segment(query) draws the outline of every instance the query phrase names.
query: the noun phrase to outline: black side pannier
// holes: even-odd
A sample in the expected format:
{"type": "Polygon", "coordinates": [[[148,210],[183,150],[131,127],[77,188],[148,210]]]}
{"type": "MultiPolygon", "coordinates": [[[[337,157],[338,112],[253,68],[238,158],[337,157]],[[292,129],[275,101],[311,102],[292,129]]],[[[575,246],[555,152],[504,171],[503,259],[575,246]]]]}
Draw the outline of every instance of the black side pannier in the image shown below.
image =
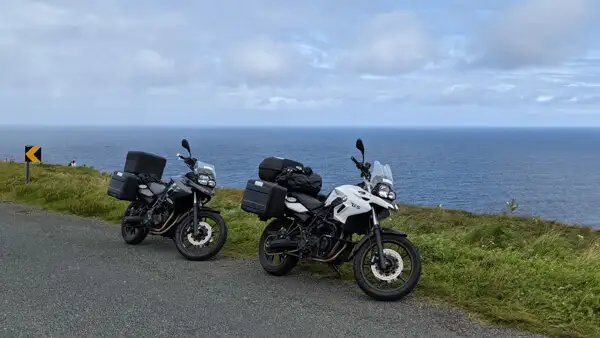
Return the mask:
{"type": "Polygon", "coordinates": [[[266,157],[259,165],[259,179],[270,182],[275,182],[276,177],[283,172],[283,169],[293,167],[298,169],[302,169],[305,167],[302,163],[292,160],[283,158],[273,157],[266,157]]]}
{"type": "Polygon", "coordinates": [[[128,151],[126,158],[126,162],[124,168],[124,172],[135,174],[142,174],[152,176],[156,179],[160,180],[162,178],[163,172],[166,166],[166,158],[150,153],[138,151],[128,151]]]}
{"type": "Polygon", "coordinates": [[[138,189],[140,183],[139,179],[135,174],[124,172],[115,171],[112,175],[107,191],[107,194],[110,196],[120,200],[131,201],[136,200],[138,189]]]}
{"type": "Polygon", "coordinates": [[[287,192],[287,189],[274,183],[256,180],[248,180],[244,193],[241,208],[243,210],[258,215],[261,220],[267,220],[270,218],[279,218],[284,216],[285,206],[285,200],[287,192]]]}
{"type": "Polygon", "coordinates": [[[306,194],[312,196],[317,196],[322,187],[322,179],[320,175],[313,173],[311,169],[308,167],[303,170],[286,170],[276,178],[276,183],[288,189],[288,191],[293,192],[306,194]]]}

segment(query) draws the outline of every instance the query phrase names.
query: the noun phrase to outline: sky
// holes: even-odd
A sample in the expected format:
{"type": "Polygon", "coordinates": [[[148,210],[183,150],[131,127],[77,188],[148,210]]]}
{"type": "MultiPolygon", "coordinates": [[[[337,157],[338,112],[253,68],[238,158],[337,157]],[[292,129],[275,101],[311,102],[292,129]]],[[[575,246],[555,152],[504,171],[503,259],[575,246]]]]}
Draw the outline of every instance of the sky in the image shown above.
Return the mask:
{"type": "Polygon", "coordinates": [[[592,33],[600,30],[600,0],[416,0],[394,1],[305,0],[301,1],[249,0],[143,0],[56,0],[52,1],[0,0],[0,124],[109,125],[229,125],[234,126],[275,125],[308,126],[600,126],[600,35],[592,33]]]}

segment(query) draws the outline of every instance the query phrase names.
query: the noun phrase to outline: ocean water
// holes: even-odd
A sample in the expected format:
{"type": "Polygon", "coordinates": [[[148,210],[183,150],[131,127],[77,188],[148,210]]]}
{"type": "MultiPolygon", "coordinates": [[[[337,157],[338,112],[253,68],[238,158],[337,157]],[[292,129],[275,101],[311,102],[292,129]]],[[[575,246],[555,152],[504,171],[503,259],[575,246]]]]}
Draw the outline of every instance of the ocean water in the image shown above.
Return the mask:
{"type": "Polygon", "coordinates": [[[79,165],[87,165],[106,172],[122,169],[127,150],[143,150],[164,156],[168,159],[165,177],[178,175],[185,172],[186,166],[176,159],[176,154],[185,152],[179,144],[184,137],[190,141],[193,155],[202,161],[216,165],[218,186],[242,188],[248,179],[257,178],[259,161],[268,156],[281,156],[301,161],[323,177],[323,191],[328,192],[336,185],[360,182],[359,174],[349,156],[361,157],[354,146],[357,137],[362,138],[365,144],[367,160],[390,164],[394,175],[399,203],[432,206],[440,204],[447,208],[457,208],[479,213],[498,213],[504,210],[505,202],[514,198],[520,204],[517,214],[533,216],[596,227],[600,226],[600,155],[600,129],[397,129],[271,128],[267,129],[223,128],[202,129],[176,128],[86,127],[0,127],[0,159],[9,158],[23,161],[25,144],[42,145],[44,162],[67,164],[74,158],[79,165]]]}

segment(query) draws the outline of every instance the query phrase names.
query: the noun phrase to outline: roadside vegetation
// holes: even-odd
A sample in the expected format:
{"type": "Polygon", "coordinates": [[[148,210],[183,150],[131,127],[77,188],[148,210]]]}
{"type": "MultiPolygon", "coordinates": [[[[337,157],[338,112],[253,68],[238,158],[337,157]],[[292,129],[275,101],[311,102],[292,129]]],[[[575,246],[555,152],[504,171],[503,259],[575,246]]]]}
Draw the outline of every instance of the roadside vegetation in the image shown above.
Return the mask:
{"type": "MultiPolygon", "coordinates": [[[[477,215],[462,211],[402,205],[383,226],[399,229],[408,233],[411,240],[419,247],[423,262],[423,275],[414,294],[453,304],[483,319],[552,336],[569,337],[600,337],[600,231],[536,218],[524,218],[511,215],[477,215]]],[[[109,176],[88,168],[47,165],[31,165],[31,183],[25,184],[25,166],[17,163],[0,163],[0,200],[36,205],[49,210],[102,219],[108,222],[118,224],[127,203],[114,200],[106,195],[109,176]]],[[[229,227],[228,240],[221,255],[256,258],[258,239],[265,225],[254,216],[240,210],[242,191],[230,189],[220,189],[210,205],[220,209],[229,227]]],[[[307,269],[320,277],[335,277],[333,270],[315,263],[307,269]]],[[[348,263],[341,272],[345,280],[353,282],[350,267],[348,263]]],[[[509,209],[515,209],[511,201],[509,209]]]]}

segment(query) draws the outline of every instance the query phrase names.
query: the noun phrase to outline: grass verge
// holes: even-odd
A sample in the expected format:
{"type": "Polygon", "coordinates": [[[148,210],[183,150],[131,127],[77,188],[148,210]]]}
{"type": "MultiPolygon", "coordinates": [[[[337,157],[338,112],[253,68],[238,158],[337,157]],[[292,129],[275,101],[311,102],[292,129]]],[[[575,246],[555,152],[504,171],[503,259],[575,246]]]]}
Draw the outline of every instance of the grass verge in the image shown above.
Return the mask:
{"type": "MultiPolygon", "coordinates": [[[[568,337],[600,337],[600,231],[532,218],[498,215],[476,215],[463,211],[401,206],[401,210],[384,222],[384,226],[405,231],[421,251],[423,263],[423,275],[415,294],[451,303],[489,321],[553,336],[568,337]]],[[[0,163],[0,199],[39,206],[46,209],[88,217],[98,218],[117,224],[128,203],[112,199],[105,194],[110,177],[89,168],[77,168],[49,165],[31,165],[32,182],[25,185],[24,164],[0,163]]],[[[265,225],[252,215],[240,210],[241,190],[220,189],[210,205],[220,209],[229,226],[229,237],[222,254],[231,256],[256,257],[258,239],[265,225]]],[[[353,281],[350,267],[347,263],[342,272],[346,280],[353,281]]],[[[321,275],[326,270],[316,265],[313,271],[321,275]]]]}

